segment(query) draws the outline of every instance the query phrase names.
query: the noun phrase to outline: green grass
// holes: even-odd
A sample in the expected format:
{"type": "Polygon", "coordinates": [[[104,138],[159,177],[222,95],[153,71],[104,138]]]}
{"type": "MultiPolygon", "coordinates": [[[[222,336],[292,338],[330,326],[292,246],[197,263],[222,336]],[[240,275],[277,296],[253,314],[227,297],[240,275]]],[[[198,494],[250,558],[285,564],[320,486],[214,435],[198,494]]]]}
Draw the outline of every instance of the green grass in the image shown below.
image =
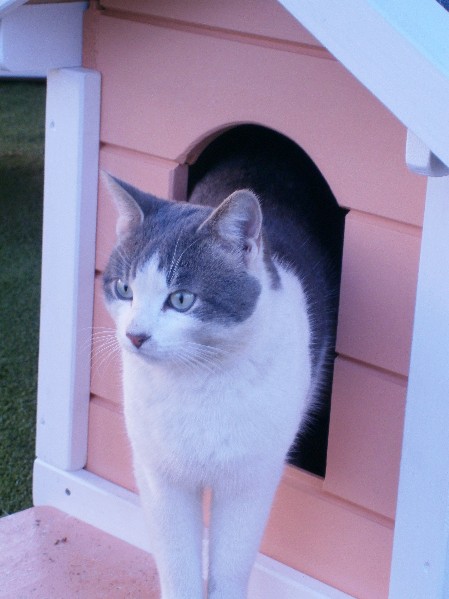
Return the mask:
{"type": "Polygon", "coordinates": [[[41,82],[7,81],[0,80],[0,343],[0,515],[9,514],[31,506],[31,489],[32,469],[35,451],[35,426],[39,321],[43,176],[44,123],[45,107],[45,84],[41,82]]]}

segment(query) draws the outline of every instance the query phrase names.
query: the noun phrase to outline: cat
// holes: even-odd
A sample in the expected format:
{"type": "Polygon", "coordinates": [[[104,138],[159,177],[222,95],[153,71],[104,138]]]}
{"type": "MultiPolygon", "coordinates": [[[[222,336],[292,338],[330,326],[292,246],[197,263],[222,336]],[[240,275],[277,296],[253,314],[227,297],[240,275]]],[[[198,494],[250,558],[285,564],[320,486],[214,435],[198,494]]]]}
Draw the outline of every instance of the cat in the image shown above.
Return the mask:
{"type": "Polygon", "coordinates": [[[301,453],[301,438],[320,409],[319,398],[329,383],[333,354],[342,214],[310,160],[282,139],[251,127],[224,135],[191,169],[188,203],[156,198],[108,175],[104,175],[110,193],[118,209],[117,242],[103,276],[104,300],[115,322],[117,338],[122,350],[125,421],[133,452],[135,475],[151,536],[152,548],[159,574],[162,599],[203,599],[202,562],[203,515],[202,499],[205,488],[211,490],[207,595],[209,599],[246,599],[250,574],[287,456],[301,453]]]}

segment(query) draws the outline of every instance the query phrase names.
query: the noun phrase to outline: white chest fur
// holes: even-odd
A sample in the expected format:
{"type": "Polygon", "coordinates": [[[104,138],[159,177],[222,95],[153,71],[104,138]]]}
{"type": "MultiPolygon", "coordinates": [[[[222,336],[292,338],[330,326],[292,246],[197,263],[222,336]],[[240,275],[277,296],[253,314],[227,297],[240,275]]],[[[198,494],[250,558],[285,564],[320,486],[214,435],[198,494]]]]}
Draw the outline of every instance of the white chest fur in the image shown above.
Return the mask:
{"type": "Polygon", "coordinates": [[[283,270],[281,290],[265,289],[247,331],[251,338],[231,355],[221,361],[210,371],[190,372],[184,368],[180,369],[145,363],[136,356],[124,352],[124,373],[125,413],[129,435],[137,458],[170,478],[194,485],[213,485],[217,478],[222,479],[223,471],[235,477],[258,464],[268,468],[273,460],[278,462],[286,452],[294,437],[306,407],[310,382],[309,329],[303,297],[295,277],[283,270]]]}

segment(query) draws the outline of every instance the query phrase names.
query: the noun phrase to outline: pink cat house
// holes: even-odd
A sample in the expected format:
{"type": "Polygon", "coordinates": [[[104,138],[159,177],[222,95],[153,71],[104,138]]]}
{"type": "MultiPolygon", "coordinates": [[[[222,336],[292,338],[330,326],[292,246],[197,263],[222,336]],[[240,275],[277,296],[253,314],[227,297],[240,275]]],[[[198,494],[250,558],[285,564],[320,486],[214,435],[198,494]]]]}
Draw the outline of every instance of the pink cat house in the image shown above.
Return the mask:
{"type": "Polygon", "coordinates": [[[189,168],[211,141],[233,126],[250,122],[280,132],[297,143],[316,163],[341,206],[347,209],[337,345],[326,477],[322,479],[292,467],[286,467],[254,572],[251,598],[304,597],[379,599],[444,598],[449,592],[448,550],[449,426],[449,326],[448,291],[449,271],[449,119],[449,64],[447,46],[448,13],[435,1],[348,0],[337,4],[318,0],[195,1],[105,0],[92,3],[84,15],[82,65],[58,65],[48,75],[44,242],[37,452],[34,476],[35,504],[54,506],[132,544],[151,551],[137,499],[122,416],[119,360],[106,354],[95,336],[91,361],[90,327],[112,327],[101,301],[100,278],[114,237],[115,215],[101,185],[97,196],[98,167],[158,196],[185,199],[189,168]]]}

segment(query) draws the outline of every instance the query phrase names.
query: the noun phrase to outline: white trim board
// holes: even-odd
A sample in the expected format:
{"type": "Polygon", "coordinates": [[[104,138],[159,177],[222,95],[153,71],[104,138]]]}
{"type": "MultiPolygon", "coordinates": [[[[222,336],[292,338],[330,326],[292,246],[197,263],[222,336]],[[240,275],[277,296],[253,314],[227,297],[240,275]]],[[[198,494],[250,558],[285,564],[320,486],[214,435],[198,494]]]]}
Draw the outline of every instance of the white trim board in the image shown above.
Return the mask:
{"type": "Polygon", "coordinates": [[[100,76],[98,72],[81,68],[53,70],[48,74],[47,87],[42,268],[36,456],[64,470],[76,470],[85,466],[87,450],[87,426],[90,391],[90,363],[95,264],[95,251],[100,109],[100,76]]]}
{"type": "Polygon", "coordinates": [[[413,131],[444,163],[449,165],[449,120],[446,115],[449,101],[449,13],[434,0],[338,0],[278,0],[304,26],[367,88],[409,129],[413,131]]]}
{"type": "MultiPolygon", "coordinates": [[[[34,505],[50,505],[146,551],[150,551],[150,544],[146,533],[143,514],[136,495],[87,471],[66,472],[37,459],[34,468],[34,505]]],[[[250,582],[249,599],[353,599],[346,594],[259,553],[250,582]]]]}
{"type": "Polygon", "coordinates": [[[82,32],[83,14],[88,5],[87,1],[49,4],[37,4],[21,6],[11,5],[4,15],[1,11],[3,7],[0,3],[0,77],[18,76],[27,77],[46,77],[49,70],[55,68],[80,66],[82,59],[82,32]]]}
{"type": "Polygon", "coordinates": [[[429,179],[428,183],[421,250],[410,369],[406,408],[399,488],[393,551],[390,591],[390,599],[447,599],[449,595],[449,390],[449,197],[449,176],[429,179]]]}

